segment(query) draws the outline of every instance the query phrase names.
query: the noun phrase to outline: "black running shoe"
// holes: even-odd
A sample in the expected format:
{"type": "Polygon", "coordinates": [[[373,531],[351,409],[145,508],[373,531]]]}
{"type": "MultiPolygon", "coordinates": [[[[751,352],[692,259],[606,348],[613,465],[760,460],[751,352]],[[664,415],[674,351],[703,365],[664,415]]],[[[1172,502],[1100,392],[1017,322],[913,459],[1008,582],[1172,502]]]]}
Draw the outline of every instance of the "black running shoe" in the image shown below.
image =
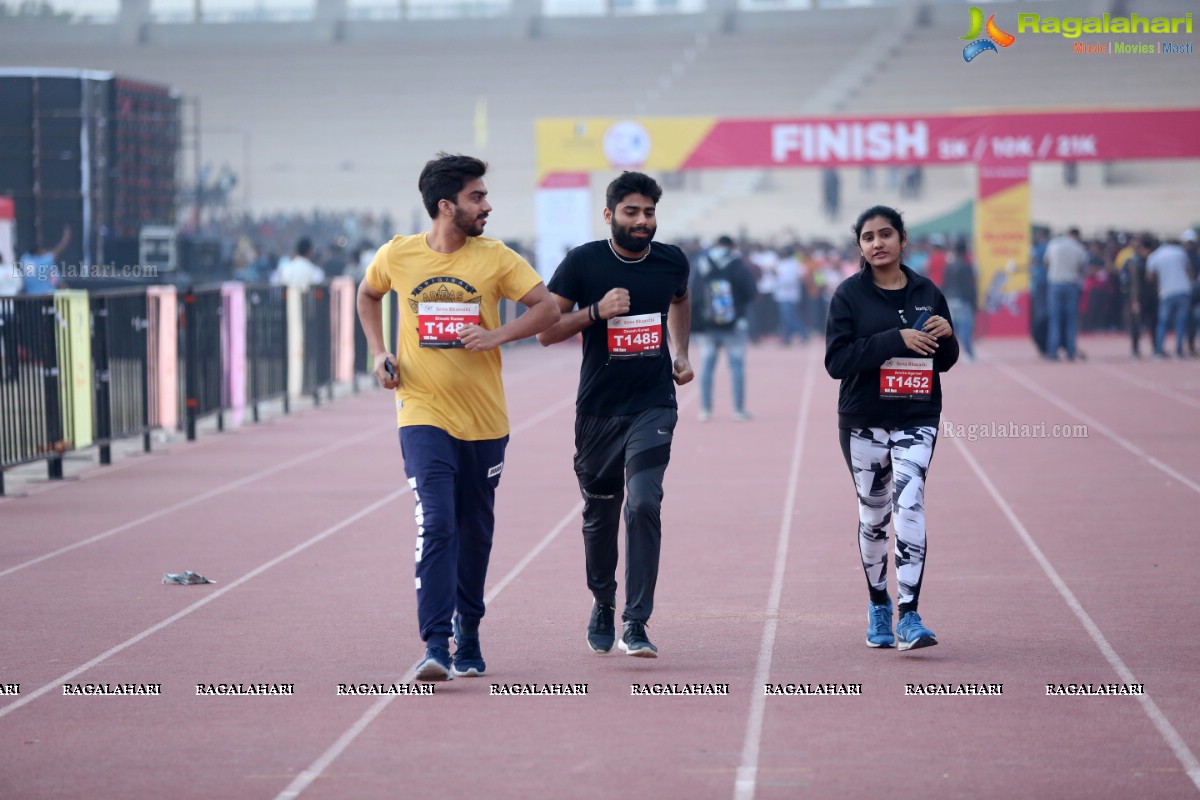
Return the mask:
{"type": "Polygon", "coordinates": [[[630,656],[646,658],[657,658],[657,648],[649,640],[645,631],[646,623],[639,621],[630,620],[624,622],[623,633],[618,646],[623,651],[630,656]]]}
{"type": "Polygon", "coordinates": [[[615,607],[608,604],[594,601],[588,628],[587,640],[590,649],[597,653],[607,653],[611,651],[615,641],[615,607]]]}
{"type": "Polygon", "coordinates": [[[452,662],[452,668],[455,676],[466,677],[473,677],[482,676],[487,669],[481,653],[479,636],[477,628],[473,633],[466,632],[461,628],[460,617],[456,615],[454,619],[454,639],[456,647],[452,662]]]}

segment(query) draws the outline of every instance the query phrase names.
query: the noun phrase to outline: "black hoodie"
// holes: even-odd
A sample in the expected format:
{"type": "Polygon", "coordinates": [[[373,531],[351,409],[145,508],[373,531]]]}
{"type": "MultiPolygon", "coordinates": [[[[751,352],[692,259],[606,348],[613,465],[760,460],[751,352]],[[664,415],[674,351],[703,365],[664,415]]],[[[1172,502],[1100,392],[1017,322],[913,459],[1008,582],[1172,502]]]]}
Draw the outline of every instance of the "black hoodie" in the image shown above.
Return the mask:
{"type": "Polygon", "coordinates": [[[825,367],[832,378],[841,380],[838,409],[840,428],[880,427],[890,429],[914,426],[938,426],[942,407],[940,373],[949,370],[958,360],[959,346],[955,335],[940,339],[933,360],[932,384],[929,399],[881,397],[880,368],[890,357],[921,357],[906,347],[900,331],[911,326],[922,312],[944,317],[953,325],[944,295],[933,282],[900,265],[908,284],[901,290],[886,291],[875,285],[870,266],[839,284],[832,298],[827,319],[825,367]]]}

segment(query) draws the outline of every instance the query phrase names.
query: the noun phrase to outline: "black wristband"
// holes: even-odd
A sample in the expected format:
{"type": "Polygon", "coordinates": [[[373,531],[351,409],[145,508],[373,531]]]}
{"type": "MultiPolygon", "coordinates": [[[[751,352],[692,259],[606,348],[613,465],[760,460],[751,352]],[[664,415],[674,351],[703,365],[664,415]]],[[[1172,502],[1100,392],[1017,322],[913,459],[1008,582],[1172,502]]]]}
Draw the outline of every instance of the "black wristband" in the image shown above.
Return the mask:
{"type": "Polygon", "coordinates": [[[598,301],[592,304],[591,309],[592,318],[594,321],[598,321],[602,319],[600,314],[598,305],[598,301]]]}

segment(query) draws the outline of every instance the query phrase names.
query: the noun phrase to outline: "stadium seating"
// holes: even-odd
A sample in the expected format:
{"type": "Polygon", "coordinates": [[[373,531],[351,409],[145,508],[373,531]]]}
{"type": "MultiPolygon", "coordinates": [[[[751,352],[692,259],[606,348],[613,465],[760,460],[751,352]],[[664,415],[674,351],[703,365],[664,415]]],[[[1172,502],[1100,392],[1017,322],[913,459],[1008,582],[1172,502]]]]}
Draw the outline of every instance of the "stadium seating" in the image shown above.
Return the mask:
{"type": "MultiPolygon", "coordinates": [[[[305,24],[152,25],[142,45],[116,45],[104,26],[73,25],[22,35],[11,25],[0,31],[0,67],[50,66],[98,69],[173,86],[187,99],[186,169],[194,169],[194,132],[198,127],[201,162],[227,166],[241,177],[232,200],[262,211],[316,208],[389,210],[404,232],[423,221],[415,184],[421,164],[439,150],[477,153],[492,162],[490,182],[496,207],[488,232],[513,239],[534,236],[535,121],[538,117],[699,115],[725,117],[903,114],[986,109],[1200,107],[1194,56],[1171,59],[1062,56],[1070,40],[1022,35],[1011,49],[962,62],[965,4],[936,2],[919,10],[887,6],[737,15],[733,25],[714,25],[692,15],[646,19],[544,20],[533,37],[502,20],[459,23],[350,20],[323,42],[305,24]],[[477,110],[486,103],[486,131],[477,127],[477,110]]],[[[903,204],[915,220],[950,211],[974,195],[972,169],[927,170],[920,198],[900,198],[879,174],[873,189],[863,189],[857,170],[842,170],[842,220],[821,214],[818,172],[804,170],[707,172],[679,179],[664,210],[663,233],[711,235],[721,231],[843,236],[854,208],[876,200],[903,204]]],[[[1200,218],[1200,166],[1190,163],[1115,165],[1105,185],[1100,164],[1080,167],[1080,188],[1064,187],[1061,165],[1034,168],[1034,217],[1049,224],[1126,225],[1177,229],[1200,218]]],[[[1082,0],[1044,0],[981,6],[1012,33],[1021,10],[1064,16],[1101,14],[1113,5],[1082,0]]],[[[1191,12],[1190,0],[1130,0],[1122,11],[1159,15],[1191,12]]],[[[607,175],[592,181],[598,199],[607,175]]]]}

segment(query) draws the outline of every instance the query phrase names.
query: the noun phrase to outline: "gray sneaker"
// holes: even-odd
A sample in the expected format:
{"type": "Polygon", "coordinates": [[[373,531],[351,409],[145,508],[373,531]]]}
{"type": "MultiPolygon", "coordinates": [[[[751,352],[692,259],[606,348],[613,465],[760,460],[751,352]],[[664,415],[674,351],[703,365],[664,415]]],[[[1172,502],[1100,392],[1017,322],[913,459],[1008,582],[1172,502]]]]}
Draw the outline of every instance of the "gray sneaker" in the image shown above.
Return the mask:
{"type": "Polygon", "coordinates": [[[646,623],[639,621],[630,620],[624,622],[622,636],[618,644],[619,648],[630,656],[646,658],[657,658],[657,648],[649,640],[645,631],[646,623]]]}

